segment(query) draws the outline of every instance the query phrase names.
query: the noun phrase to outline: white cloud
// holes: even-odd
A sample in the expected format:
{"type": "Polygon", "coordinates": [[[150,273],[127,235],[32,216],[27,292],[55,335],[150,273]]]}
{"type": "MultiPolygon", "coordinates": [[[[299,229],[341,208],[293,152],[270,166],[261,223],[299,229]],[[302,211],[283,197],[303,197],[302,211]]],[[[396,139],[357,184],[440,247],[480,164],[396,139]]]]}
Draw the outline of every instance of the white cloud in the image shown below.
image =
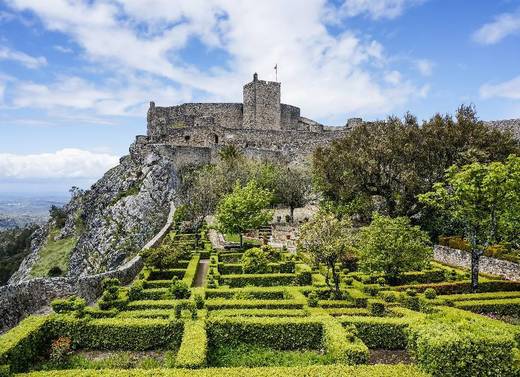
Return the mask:
{"type": "Polygon", "coordinates": [[[496,16],[493,22],[485,24],[473,34],[473,39],[479,43],[488,45],[497,43],[507,36],[520,33],[520,11],[513,13],[506,13],[496,16]]]}
{"type": "MultiPolygon", "coordinates": [[[[84,55],[108,71],[125,73],[132,77],[137,72],[161,83],[142,85],[117,75],[122,82],[101,87],[68,78],[46,85],[26,83],[20,87],[16,100],[18,106],[58,107],[60,103],[82,109],[91,108],[101,114],[126,113],[151,99],[165,105],[176,103],[160,101],[189,100],[192,92],[202,92],[204,99],[219,101],[240,101],[242,85],[257,71],[261,79],[274,79],[273,66],[278,64],[284,102],[300,106],[305,115],[326,120],[337,120],[345,118],[347,112],[361,115],[382,114],[404,104],[421,90],[390,65],[383,46],[378,41],[346,30],[338,35],[331,34],[326,28],[328,5],[322,0],[307,0],[303,7],[300,0],[269,0],[250,2],[223,0],[157,0],[146,2],[135,0],[115,0],[111,2],[10,0],[9,4],[19,10],[30,10],[39,16],[46,28],[66,34],[84,51],[84,55]],[[208,50],[223,52],[226,59],[224,63],[200,70],[194,62],[187,61],[180,53],[190,38],[198,38],[208,50]],[[400,75],[399,80],[388,80],[385,74],[392,71],[400,75]],[[42,98],[33,98],[29,94],[41,94],[42,98]]],[[[343,8],[350,13],[367,14],[374,18],[395,18],[407,6],[421,2],[412,0],[362,1],[345,1],[343,8]]]]}
{"type": "Polygon", "coordinates": [[[34,57],[19,51],[17,51],[4,47],[0,46],[0,60],[10,60],[15,61],[29,68],[34,69],[38,68],[47,64],[45,57],[34,57]]]}
{"type": "Polygon", "coordinates": [[[520,75],[510,80],[496,84],[486,84],[482,85],[480,89],[480,96],[486,99],[493,98],[503,98],[516,100],[520,100],[520,75]]]}
{"type": "Polygon", "coordinates": [[[74,51],[74,50],[68,47],[63,46],[59,45],[54,45],[53,48],[57,51],[67,54],[73,53],[74,51]]]}
{"type": "Polygon", "coordinates": [[[385,18],[392,19],[401,15],[405,9],[423,2],[425,0],[345,0],[340,9],[340,14],[344,16],[351,17],[362,15],[367,15],[373,19],[380,19],[385,18]]]}
{"type": "Polygon", "coordinates": [[[18,179],[61,178],[85,178],[98,177],[111,168],[118,164],[118,157],[104,153],[95,153],[85,150],[71,148],[67,148],[52,153],[48,153],[21,155],[5,153],[0,153],[0,179],[18,179]]]}
{"type": "Polygon", "coordinates": [[[432,61],[425,59],[420,59],[415,61],[416,68],[422,76],[426,76],[427,77],[432,75],[433,71],[434,64],[432,61]]]}

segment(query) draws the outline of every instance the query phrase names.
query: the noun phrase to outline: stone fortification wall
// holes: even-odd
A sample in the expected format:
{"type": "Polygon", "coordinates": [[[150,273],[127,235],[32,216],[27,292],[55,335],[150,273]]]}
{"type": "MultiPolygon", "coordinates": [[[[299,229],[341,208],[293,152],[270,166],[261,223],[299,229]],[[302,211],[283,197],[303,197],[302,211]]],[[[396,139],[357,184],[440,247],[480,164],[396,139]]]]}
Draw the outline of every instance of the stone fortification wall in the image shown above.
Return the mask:
{"type": "MultiPolygon", "coordinates": [[[[497,275],[509,280],[520,281],[520,266],[519,264],[499,259],[482,256],[479,264],[480,272],[490,274],[497,275]]],[[[444,246],[436,245],[434,249],[434,259],[439,262],[453,266],[467,268],[471,268],[471,254],[466,251],[451,248],[444,246]]]]}
{"type": "Polygon", "coordinates": [[[205,127],[209,125],[217,125],[229,128],[241,128],[243,116],[243,105],[239,103],[190,103],[169,107],[158,107],[152,102],[148,111],[147,122],[147,129],[148,135],[154,139],[159,139],[169,134],[172,129],[187,127],[205,127]]]}
{"type": "Polygon", "coordinates": [[[78,279],[64,277],[48,278],[39,278],[33,279],[16,284],[12,284],[0,287],[0,332],[4,332],[15,325],[26,316],[39,310],[55,298],[73,295],[78,295],[84,298],[89,302],[93,302],[102,292],[102,281],[106,278],[118,278],[124,284],[129,284],[143,267],[143,261],[139,255],[126,264],[115,270],[99,274],[82,277],[78,279]]]}
{"type": "Polygon", "coordinates": [[[286,130],[298,130],[298,124],[300,121],[300,108],[295,106],[285,104],[281,104],[281,129],[286,130]]]}

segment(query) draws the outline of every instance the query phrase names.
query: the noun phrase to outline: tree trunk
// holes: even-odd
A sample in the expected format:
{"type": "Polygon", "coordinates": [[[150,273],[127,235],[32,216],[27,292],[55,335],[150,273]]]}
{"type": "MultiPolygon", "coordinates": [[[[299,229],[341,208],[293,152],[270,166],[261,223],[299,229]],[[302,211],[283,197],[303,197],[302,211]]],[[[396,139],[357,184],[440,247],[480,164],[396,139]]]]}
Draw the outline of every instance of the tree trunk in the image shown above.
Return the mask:
{"type": "Polygon", "coordinates": [[[239,234],[240,242],[240,249],[244,248],[243,247],[243,237],[242,233],[239,234]]]}
{"type": "Polygon", "coordinates": [[[331,267],[332,271],[333,281],[334,279],[335,290],[336,298],[339,298],[340,294],[339,285],[339,275],[336,273],[335,264],[334,262],[331,267]]]}
{"type": "Polygon", "coordinates": [[[476,293],[478,289],[479,267],[479,262],[481,254],[482,256],[482,251],[478,250],[477,246],[476,237],[475,231],[472,232],[471,239],[471,281],[472,289],[473,293],[476,293]]]}

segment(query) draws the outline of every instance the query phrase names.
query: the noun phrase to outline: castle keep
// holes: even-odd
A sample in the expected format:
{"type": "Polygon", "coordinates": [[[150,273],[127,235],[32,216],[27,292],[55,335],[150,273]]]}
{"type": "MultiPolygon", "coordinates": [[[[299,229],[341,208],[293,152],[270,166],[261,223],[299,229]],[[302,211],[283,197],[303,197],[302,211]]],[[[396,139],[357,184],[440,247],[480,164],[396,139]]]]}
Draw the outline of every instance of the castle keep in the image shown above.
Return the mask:
{"type": "Polygon", "coordinates": [[[361,119],[349,120],[347,127],[327,127],[317,122],[301,116],[299,107],[281,103],[281,86],[279,82],[259,80],[255,72],[252,81],[243,86],[243,103],[186,103],[178,106],[158,107],[151,101],[147,116],[147,137],[138,137],[137,143],[158,144],[167,145],[176,147],[178,155],[183,150],[192,157],[196,154],[205,160],[214,158],[220,147],[227,145],[233,145],[243,150],[245,154],[251,157],[284,159],[288,161],[299,160],[311,153],[317,146],[326,144],[344,134],[345,130],[361,119]]]}

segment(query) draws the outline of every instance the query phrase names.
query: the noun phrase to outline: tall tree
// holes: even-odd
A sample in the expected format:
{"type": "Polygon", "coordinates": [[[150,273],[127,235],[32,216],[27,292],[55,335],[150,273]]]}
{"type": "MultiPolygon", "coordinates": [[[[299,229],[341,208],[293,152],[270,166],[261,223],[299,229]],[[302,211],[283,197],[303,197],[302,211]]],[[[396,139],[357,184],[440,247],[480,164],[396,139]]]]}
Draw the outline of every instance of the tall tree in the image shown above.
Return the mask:
{"type": "Polygon", "coordinates": [[[498,162],[483,164],[477,162],[459,167],[453,166],[448,169],[443,181],[434,184],[432,191],[419,196],[419,200],[428,205],[437,208],[464,224],[465,238],[470,242],[472,258],[472,287],[475,292],[478,286],[479,261],[485,247],[490,244],[505,240],[518,242],[518,229],[520,229],[520,176],[520,158],[512,155],[504,163],[498,162]],[[511,233],[511,229],[517,230],[511,233]]]}
{"type": "Polygon", "coordinates": [[[240,234],[240,247],[243,247],[243,234],[246,230],[255,229],[268,223],[272,218],[272,212],[265,208],[271,203],[272,194],[268,191],[259,187],[255,181],[251,180],[243,187],[237,182],[234,187],[232,192],[222,198],[217,207],[216,214],[217,227],[224,233],[240,234]]]}
{"type": "Polygon", "coordinates": [[[340,220],[332,214],[324,211],[321,211],[301,227],[298,242],[298,247],[303,251],[309,253],[316,264],[323,263],[327,268],[326,282],[330,288],[330,276],[332,277],[335,293],[339,295],[340,272],[337,268],[336,265],[344,255],[353,249],[355,237],[351,221],[346,218],[340,220]]]}
{"type": "Polygon", "coordinates": [[[294,221],[294,209],[303,206],[307,203],[309,194],[311,189],[311,178],[309,172],[297,167],[290,168],[289,166],[284,168],[281,168],[277,179],[276,180],[276,186],[275,193],[280,203],[289,207],[290,211],[290,217],[291,221],[294,221]]]}
{"type": "MultiPolygon", "coordinates": [[[[504,160],[510,153],[520,153],[520,146],[510,133],[498,131],[487,126],[477,118],[474,108],[467,106],[461,106],[454,117],[437,115],[419,126],[416,118],[407,113],[403,120],[392,117],[385,122],[366,123],[355,128],[342,139],[334,142],[328,147],[318,148],[314,154],[313,163],[313,177],[316,188],[323,193],[325,200],[331,201],[345,209],[350,214],[358,214],[367,221],[373,211],[383,212],[391,216],[416,216],[422,213],[423,208],[416,198],[418,194],[429,191],[434,183],[443,177],[445,169],[454,164],[464,164],[472,162],[487,162],[495,160],[504,160]]],[[[426,221],[428,216],[422,216],[422,221],[426,221]]]]}

